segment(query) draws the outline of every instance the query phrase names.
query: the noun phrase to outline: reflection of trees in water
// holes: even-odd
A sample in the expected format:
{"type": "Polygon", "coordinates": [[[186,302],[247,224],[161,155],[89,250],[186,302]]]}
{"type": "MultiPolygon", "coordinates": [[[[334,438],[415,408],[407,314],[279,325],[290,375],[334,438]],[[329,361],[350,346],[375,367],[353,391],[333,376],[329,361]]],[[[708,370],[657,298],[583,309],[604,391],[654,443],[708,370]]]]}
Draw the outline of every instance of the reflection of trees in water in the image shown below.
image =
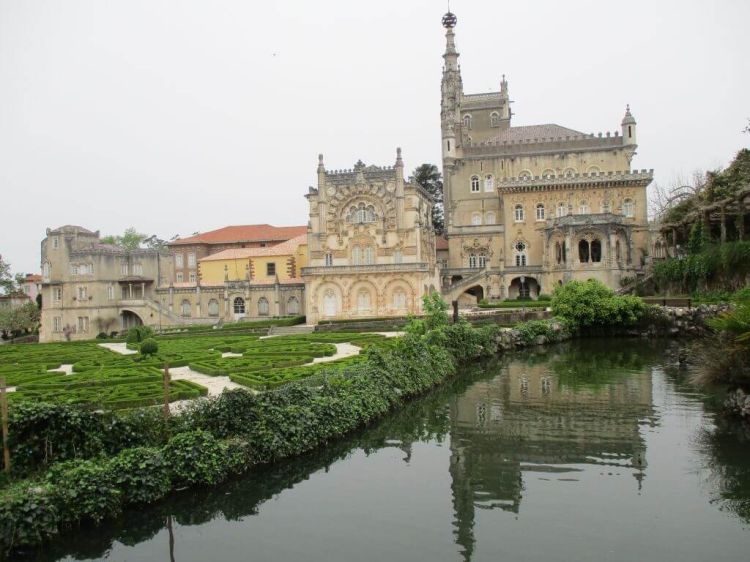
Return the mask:
{"type": "MultiPolygon", "coordinates": [[[[184,526],[204,524],[218,518],[233,522],[256,514],[262,504],[285,490],[290,489],[320,470],[328,470],[331,465],[347,457],[358,448],[369,454],[385,447],[398,447],[405,451],[405,462],[409,460],[411,447],[414,442],[431,440],[444,441],[450,430],[449,410],[446,403],[451,395],[462,392],[478,377],[493,369],[493,362],[469,368],[461,375],[422,398],[405,405],[403,409],[366,429],[304,456],[266,466],[258,466],[242,477],[219,486],[206,488],[194,488],[175,494],[156,504],[129,508],[121,517],[97,527],[87,525],[70,530],[38,551],[16,553],[14,559],[23,560],[52,561],[67,556],[77,559],[104,557],[117,541],[129,547],[152,539],[161,531],[167,529],[171,519],[176,524],[184,526]]],[[[168,558],[170,550],[169,538],[165,532],[163,551],[168,558]]],[[[178,539],[174,549],[178,560],[180,547],[178,539]]]]}
{"type": "Polygon", "coordinates": [[[718,505],[720,510],[729,512],[739,517],[746,523],[750,524],[750,424],[737,419],[718,418],[715,429],[702,429],[696,441],[699,449],[706,457],[707,465],[711,472],[710,485],[711,502],[718,505]]]}

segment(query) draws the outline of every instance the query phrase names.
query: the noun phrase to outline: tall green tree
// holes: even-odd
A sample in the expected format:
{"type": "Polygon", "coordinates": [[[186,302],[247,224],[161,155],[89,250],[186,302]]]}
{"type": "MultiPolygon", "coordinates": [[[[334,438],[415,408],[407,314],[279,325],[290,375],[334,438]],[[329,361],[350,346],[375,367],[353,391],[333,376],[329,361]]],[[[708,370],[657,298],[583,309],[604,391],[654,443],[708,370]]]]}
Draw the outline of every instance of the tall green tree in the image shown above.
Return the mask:
{"type": "Polygon", "coordinates": [[[432,212],[432,222],[436,234],[441,235],[445,233],[443,197],[443,183],[441,173],[437,166],[433,164],[425,163],[416,168],[411,176],[410,181],[419,185],[430,194],[435,202],[432,212]]]}
{"type": "Polygon", "coordinates": [[[146,234],[138,233],[135,228],[130,227],[121,235],[108,235],[101,238],[101,242],[108,244],[115,245],[127,250],[132,250],[140,248],[142,243],[147,239],[146,234]]]}
{"type": "Polygon", "coordinates": [[[11,267],[9,263],[3,259],[2,255],[0,255],[0,293],[7,294],[14,292],[18,289],[16,281],[17,281],[11,273],[11,267]]]}

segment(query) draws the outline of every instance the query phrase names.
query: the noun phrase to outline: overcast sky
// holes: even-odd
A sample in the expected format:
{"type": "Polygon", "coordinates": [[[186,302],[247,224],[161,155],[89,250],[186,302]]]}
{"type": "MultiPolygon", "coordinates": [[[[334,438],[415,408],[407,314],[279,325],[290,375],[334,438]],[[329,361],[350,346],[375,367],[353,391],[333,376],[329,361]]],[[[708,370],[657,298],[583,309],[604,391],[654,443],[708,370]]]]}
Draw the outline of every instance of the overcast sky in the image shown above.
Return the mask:
{"type": "MultiPolygon", "coordinates": [[[[447,2],[419,0],[257,2],[208,0],[0,0],[0,252],[16,271],[39,271],[39,245],[47,227],[76,224],[105,233],[120,233],[129,226],[165,238],[239,223],[306,224],[306,187],[316,183],[317,154],[323,152],[328,169],[350,167],[360,158],[368,164],[393,165],[396,146],[402,146],[407,170],[440,159],[439,104],[444,31],[439,23],[447,2]]],[[[639,149],[633,167],[655,169],[658,182],[667,183],[678,174],[725,165],[750,138],[740,132],[750,116],[750,74],[748,70],[750,4],[747,0],[611,2],[568,0],[510,2],[454,0],[450,6],[458,17],[456,36],[466,93],[497,90],[502,73],[507,75],[517,125],[555,123],[585,132],[617,131],[627,102],[638,122],[639,149]]]]}

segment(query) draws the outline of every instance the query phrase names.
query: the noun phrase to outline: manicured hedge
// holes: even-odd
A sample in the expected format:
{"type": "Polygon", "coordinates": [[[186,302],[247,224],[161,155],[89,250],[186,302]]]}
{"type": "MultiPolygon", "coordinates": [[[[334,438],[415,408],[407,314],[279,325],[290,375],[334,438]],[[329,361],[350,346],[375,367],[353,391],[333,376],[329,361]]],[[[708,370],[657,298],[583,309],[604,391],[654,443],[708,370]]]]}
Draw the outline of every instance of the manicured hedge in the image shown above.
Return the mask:
{"type": "MultiPolygon", "coordinates": [[[[423,335],[411,334],[385,346],[370,346],[365,356],[324,379],[319,387],[290,384],[281,389],[256,395],[243,390],[225,392],[219,397],[201,401],[169,421],[172,438],[164,444],[165,428],[159,418],[147,414],[140,419],[133,414],[120,417],[102,412],[81,412],[68,405],[38,405],[25,413],[25,417],[12,416],[11,435],[23,441],[12,442],[14,455],[26,459],[26,466],[43,466],[49,438],[57,440],[65,455],[55,457],[77,459],[50,469],[44,477],[18,482],[0,492],[0,546],[7,552],[18,546],[37,544],[68,526],[84,522],[94,522],[118,513],[125,504],[155,500],[176,487],[217,483],[254,465],[304,453],[369,422],[446,379],[456,371],[455,346],[445,345],[445,334],[430,332],[423,335]],[[108,459],[97,456],[104,453],[116,456],[108,459]]],[[[495,333],[488,329],[477,331],[465,324],[451,328],[450,337],[458,337],[471,358],[496,352],[495,333]]]]}

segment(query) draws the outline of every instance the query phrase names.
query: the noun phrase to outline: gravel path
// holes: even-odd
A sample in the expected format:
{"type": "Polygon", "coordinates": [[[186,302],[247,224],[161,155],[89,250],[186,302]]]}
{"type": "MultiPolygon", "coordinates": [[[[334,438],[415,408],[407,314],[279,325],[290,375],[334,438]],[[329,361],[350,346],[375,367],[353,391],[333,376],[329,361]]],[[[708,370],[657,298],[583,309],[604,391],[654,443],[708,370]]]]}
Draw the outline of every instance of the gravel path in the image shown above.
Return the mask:
{"type": "Polygon", "coordinates": [[[98,344],[99,346],[110,350],[111,351],[124,355],[128,355],[137,354],[139,351],[128,349],[127,344],[123,342],[124,343],[102,343],[98,344]]]}

